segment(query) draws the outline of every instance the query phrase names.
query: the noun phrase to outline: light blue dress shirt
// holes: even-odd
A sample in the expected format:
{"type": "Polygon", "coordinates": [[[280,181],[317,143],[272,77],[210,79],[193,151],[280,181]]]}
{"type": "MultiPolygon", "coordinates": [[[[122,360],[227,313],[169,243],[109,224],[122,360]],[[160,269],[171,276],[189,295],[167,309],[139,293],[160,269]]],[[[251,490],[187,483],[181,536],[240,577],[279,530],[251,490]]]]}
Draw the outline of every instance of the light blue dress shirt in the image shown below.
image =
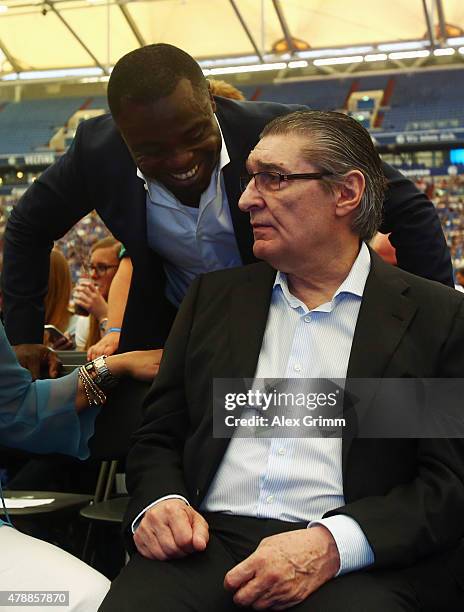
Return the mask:
{"type": "Polygon", "coordinates": [[[30,372],[19,365],[6,337],[3,326],[0,321],[0,445],[41,453],[57,452],[85,459],[90,455],[87,444],[94,431],[94,422],[100,408],[92,408],[76,413],[75,404],[78,376],[77,370],[67,376],[53,380],[37,380],[33,382],[30,372]]]}
{"type": "Polygon", "coordinates": [[[221,131],[222,146],[219,161],[212,175],[209,187],[202,193],[198,209],[183,205],[176,197],[159,182],[146,179],[138,169],[137,176],[145,181],[147,192],[147,235],[149,247],[158,253],[164,259],[164,267],[167,279],[166,296],[175,306],[179,306],[190,284],[199,274],[242,265],[233,227],[222,171],[230,161],[226,145],[221,131]]]}
{"type": "MultiPolygon", "coordinates": [[[[374,561],[374,555],[358,523],[344,514],[321,519],[326,512],[344,505],[342,470],[342,438],[257,438],[241,437],[241,430],[237,428],[203,503],[202,510],[291,521],[325,525],[331,532],[337,544],[341,562],[339,574],[365,567],[374,561]]],[[[352,342],[365,284],[370,268],[370,254],[364,242],[348,276],[336,291],[331,301],[311,310],[289,291],[285,274],[278,272],[274,285],[268,319],[258,362],[255,378],[314,378],[345,379],[352,342]]],[[[246,418],[253,415],[254,410],[249,408],[240,415],[246,418]]]]}
{"type": "MultiPolygon", "coordinates": [[[[342,440],[338,438],[257,438],[241,437],[237,428],[201,506],[200,510],[294,522],[308,522],[310,527],[320,523],[329,529],[336,542],[340,557],[339,575],[365,567],[373,563],[374,554],[359,524],[353,518],[343,515],[321,518],[326,512],[344,505],[342,469],[342,440]]],[[[267,323],[256,371],[255,379],[274,378],[314,378],[345,379],[351,347],[365,284],[370,270],[370,254],[364,242],[348,276],[336,291],[331,301],[311,310],[289,291],[285,274],[278,272],[275,280],[267,323]]],[[[136,529],[143,515],[149,508],[163,500],[173,498],[186,499],[173,492],[147,506],[132,522],[132,531],[136,529]]],[[[253,415],[253,409],[247,409],[240,415],[245,417],[253,415]]]]}

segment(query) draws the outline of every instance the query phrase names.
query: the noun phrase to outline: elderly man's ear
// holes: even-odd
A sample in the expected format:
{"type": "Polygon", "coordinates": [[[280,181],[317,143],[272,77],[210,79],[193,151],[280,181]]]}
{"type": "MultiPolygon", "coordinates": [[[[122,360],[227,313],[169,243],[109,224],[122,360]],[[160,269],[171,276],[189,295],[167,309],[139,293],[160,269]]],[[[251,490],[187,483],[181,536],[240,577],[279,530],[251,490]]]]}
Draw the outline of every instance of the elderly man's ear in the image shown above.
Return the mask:
{"type": "Polygon", "coordinates": [[[358,206],[364,192],[365,186],[365,179],[363,174],[358,170],[349,171],[344,178],[344,182],[339,186],[338,195],[335,212],[336,216],[342,217],[351,213],[358,206]]]}

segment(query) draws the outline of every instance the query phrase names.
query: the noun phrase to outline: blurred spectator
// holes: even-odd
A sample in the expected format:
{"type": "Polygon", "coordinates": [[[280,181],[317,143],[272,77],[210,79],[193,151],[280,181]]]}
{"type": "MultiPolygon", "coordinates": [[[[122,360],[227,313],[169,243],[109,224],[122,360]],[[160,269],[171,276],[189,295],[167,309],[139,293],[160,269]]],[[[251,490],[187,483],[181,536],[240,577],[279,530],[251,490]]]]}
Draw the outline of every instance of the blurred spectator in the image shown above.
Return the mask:
{"type": "Polygon", "coordinates": [[[45,321],[47,325],[52,325],[60,331],[68,334],[68,342],[53,336],[49,331],[44,331],[44,344],[53,348],[63,350],[73,348],[73,343],[71,338],[74,333],[75,322],[75,318],[72,313],[69,306],[72,288],[71,273],[66,259],[59,249],[55,248],[51,251],[50,258],[50,268],[48,290],[44,301],[45,309],[45,321]]]}
{"type": "Polygon", "coordinates": [[[396,266],[397,264],[396,253],[395,249],[389,240],[389,235],[382,234],[378,232],[371,242],[370,246],[372,247],[383,260],[392,265],[396,266]]]}
{"type": "Polygon", "coordinates": [[[458,268],[455,273],[455,288],[461,291],[464,291],[464,266],[463,266],[459,268],[458,268]]]}
{"type": "Polygon", "coordinates": [[[220,96],[231,99],[238,100],[245,100],[243,93],[232,85],[222,80],[208,79],[211,93],[216,96],[220,96]]]}
{"type": "Polygon", "coordinates": [[[87,354],[88,359],[94,359],[101,355],[112,355],[118,350],[120,336],[132,275],[132,262],[123,245],[119,255],[120,259],[120,264],[111,284],[108,296],[108,318],[106,332],[102,338],[88,349],[87,354]]]}
{"type": "Polygon", "coordinates": [[[121,245],[115,238],[110,236],[96,242],[90,250],[90,260],[86,270],[91,280],[86,284],[77,284],[74,293],[74,306],[79,306],[90,314],[86,316],[79,316],[76,325],[76,346],[78,350],[86,350],[100,340],[102,335],[106,332],[108,318],[107,314],[108,308],[107,300],[111,284],[119,265],[119,253],[121,245]]]}

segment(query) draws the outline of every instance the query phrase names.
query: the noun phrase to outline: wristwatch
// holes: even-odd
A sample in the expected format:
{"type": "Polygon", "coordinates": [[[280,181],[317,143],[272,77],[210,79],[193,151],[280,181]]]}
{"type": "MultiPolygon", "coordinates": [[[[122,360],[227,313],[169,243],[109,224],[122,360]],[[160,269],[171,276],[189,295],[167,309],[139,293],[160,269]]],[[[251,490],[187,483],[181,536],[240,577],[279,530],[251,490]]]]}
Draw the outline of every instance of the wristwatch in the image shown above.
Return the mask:
{"type": "Polygon", "coordinates": [[[93,364],[94,374],[93,380],[103,391],[107,391],[112,389],[119,383],[119,379],[111,373],[107,366],[106,361],[106,354],[95,359],[91,363],[93,364]]]}

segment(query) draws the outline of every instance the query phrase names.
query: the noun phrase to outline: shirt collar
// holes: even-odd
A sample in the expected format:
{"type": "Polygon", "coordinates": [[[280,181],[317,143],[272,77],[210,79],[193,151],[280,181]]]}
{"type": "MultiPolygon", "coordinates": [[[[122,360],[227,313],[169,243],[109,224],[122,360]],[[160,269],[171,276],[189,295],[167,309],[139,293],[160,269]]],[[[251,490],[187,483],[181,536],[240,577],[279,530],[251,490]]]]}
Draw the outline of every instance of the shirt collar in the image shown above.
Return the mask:
{"type": "MultiPolygon", "coordinates": [[[[217,165],[212,175],[211,179],[212,181],[216,177],[218,172],[221,172],[226,165],[230,163],[230,158],[225,140],[222,131],[221,127],[217,118],[215,114],[214,115],[221,137],[221,146],[220,157],[217,165]]],[[[148,191],[148,185],[152,184],[156,186],[158,190],[171,194],[162,184],[155,180],[147,179],[143,174],[137,166],[137,177],[143,180],[145,184],[145,187],[148,191]]]]}
{"type": "MultiPolygon", "coordinates": [[[[335,302],[337,297],[343,294],[350,294],[362,298],[366,281],[370,270],[371,260],[370,254],[366,244],[362,242],[358,255],[348,275],[336,291],[332,299],[332,303],[335,302]]],[[[302,306],[302,302],[299,299],[292,295],[288,287],[287,275],[279,270],[277,272],[273,288],[279,287],[289,305],[294,308],[302,306]]]]}

